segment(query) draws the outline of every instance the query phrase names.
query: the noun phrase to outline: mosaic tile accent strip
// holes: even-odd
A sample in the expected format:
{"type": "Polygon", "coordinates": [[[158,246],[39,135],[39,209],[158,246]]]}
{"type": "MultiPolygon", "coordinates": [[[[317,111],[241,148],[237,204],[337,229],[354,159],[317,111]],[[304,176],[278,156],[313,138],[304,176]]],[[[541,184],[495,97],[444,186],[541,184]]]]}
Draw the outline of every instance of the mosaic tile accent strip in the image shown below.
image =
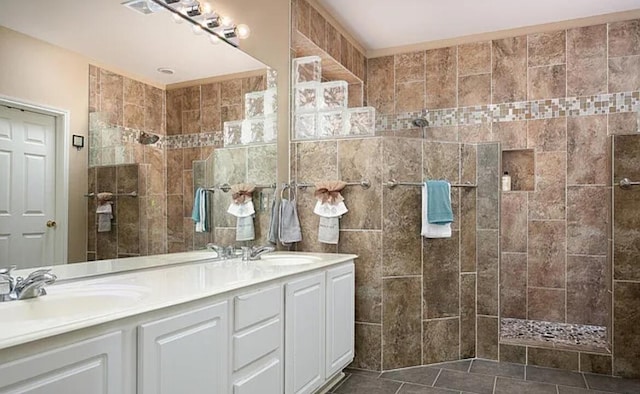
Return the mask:
{"type": "Polygon", "coordinates": [[[640,112],[640,91],[635,91],[580,97],[572,97],[518,102],[467,107],[401,113],[393,115],[379,115],[376,120],[376,132],[401,130],[415,127],[411,125],[411,120],[423,116],[429,121],[429,127],[460,126],[486,123],[491,122],[506,122],[526,120],[547,119],[562,117],[571,117],[628,112],[640,112]]]}
{"type": "Polygon", "coordinates": [[[520,319],[506,318],[502,318],[500,334],[501,341],[508,342],[522,342],[526,344],[532,345],[532,342],[546,343],[550,345],[564,345],[589,348],[604,349],[608,348],[606,327],[600,326],[561,323],[520,319]]]}
{"type": "Polygon", "coordinates": [[[180,135],[173,135],[164,137],[164,144],[167,149],[193,148],[200,147],[207,147],[209,146],[222,147],[223,143],[223,137],[221,132],[212,132],[210,133],[184,134],[180,135]]]}

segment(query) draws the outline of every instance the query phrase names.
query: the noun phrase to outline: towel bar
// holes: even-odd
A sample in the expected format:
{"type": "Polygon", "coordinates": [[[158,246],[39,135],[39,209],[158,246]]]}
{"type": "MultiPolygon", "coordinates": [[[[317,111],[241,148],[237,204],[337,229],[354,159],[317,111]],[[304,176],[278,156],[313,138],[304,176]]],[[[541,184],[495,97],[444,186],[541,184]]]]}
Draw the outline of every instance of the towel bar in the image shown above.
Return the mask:
{"type": "MultiPolygon", "coordinates": [[[[138,195],[139,194],[135,191],[128,193],[123,193],[113,194],[113,197],[137,197],[138,195]]],[[[84,198],[85,197],[91,198],[96,197],[96,194],[94,193],[87,193],[89,194],[84,194],[84,198]]]]}
{"type": "MultiPolygon", "coordinates": [[[[231,186],[227,183],[221,185],[217,185],[212,187],[205,188],[206,191],[210,192],[214,192],[217,190],[223,191],[225,193],[229,192],[231,190],[231,186]]],[[[261,189],[276,188],[278,184],[274,183],[271,183],[273,184],[266,184],[262,185],[258,184],[259,185],[254,185],[255,189],[261,189]]]]}
{"type": "MultiPolygon", "coordinates": [[[[369,180],[367,179],[363,179],[359,181],[347,182],[345,182],[347,187],[348,186],[360,186],[364,189],[366,189],[370,188],[371,184],[369,180]]],[[[315,187],[315,183],[298,183],[292,182],[292,185],[300,189],[303,189],[309,187],[315,187]]]]}
{"type": "MultiPolygon", "coordinates": [[[[387,182],[383,185],[392,188],[393,188],[397,186],[415,186],[420,187],[424,185],[424,183],[414,182],[399,182],[394,179],[392,179],[387,182]]],[[[469,182],[465,182],[467,183],[455,184],[451,184],[451,187],[463,188],[475,188],[478,186],[469,182]]]]}
{"type": "Polygon", "coordinates": [[[636,186],[640,185],[640,182],[636,182],[632,181],[628,178],[624,178],[619,181],[619,187],[626,190],[626,189],[630,189],[632,186],[636,186]]]}

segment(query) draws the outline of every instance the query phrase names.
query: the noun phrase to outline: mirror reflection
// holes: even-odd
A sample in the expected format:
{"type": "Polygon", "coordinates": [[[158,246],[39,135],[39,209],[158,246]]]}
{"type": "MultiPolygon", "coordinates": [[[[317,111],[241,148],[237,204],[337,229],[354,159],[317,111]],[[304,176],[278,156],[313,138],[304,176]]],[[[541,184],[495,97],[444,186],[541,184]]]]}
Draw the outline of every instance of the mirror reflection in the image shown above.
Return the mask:
{"type": "MultiPolygon", "coordinates": [[[[56,192],[50,192],[68,212],[68,222],[62,208],[41,214],[37,226],[43,238],[37,242],[0,243],[0,265],[16,263],[16,250],[32,249],[19,263],[20,268],[70,261],[97,260],[187,251],[205,248],[207,243],[236,244],[236,218],[227,213],[233,194],[221,185],[249,184],[259,185],[251,196],[255,211],[253,240],[242,241],[243,245],[266,243],[269,208],[275,190],[268,187],[276,181],[276,76],[273,70],[240,50],[224,43],[216,45],[203,33],[196,34],[186,21],[178,25],[167,11],[148,13],[108,0],[96,0],[91,2],[31,0],[4,6],[0,21],[2,63],[22,81],[13,84],[6,78],[0,79],[0,98],[21,109],[20,103],[40,104],[66,110],[70,128],[61,127],[54,133],[87,134],[85,146],[77,151],[68,143],[69,166],[68,199],[60,201],[58,190],[65,177],[59,176],[54,179],[56,192]],[[194,217],[198,187],[205,190],[203,201],[207,226],[198,229],[194,217]],[[19,69],[15,55],[33,56],[40,64],[19,69]],[[68,249],[68,258],[51,260],[55,249],[68,249]],[[49,84],[40,83],[50,70],[55,70],[58,78],[49,84]],[[46,231],[46,222],[55,219],[61,225],[46,231]],[[83,77],[62,75],[79,71],[85,72],[83,77]],[[98,13],[105,17],[95,19],[85,17],[98,13]],[[68,232],[68,240],[55,234],[68,232]],[[71,101],[69,95],[83,92],[71,101]]],[[[54,165],[61,158],[49,157],[46,162],[54,165]]],[[[0,117],[8,120],[12,114],[3,112],[0,117]]]]}

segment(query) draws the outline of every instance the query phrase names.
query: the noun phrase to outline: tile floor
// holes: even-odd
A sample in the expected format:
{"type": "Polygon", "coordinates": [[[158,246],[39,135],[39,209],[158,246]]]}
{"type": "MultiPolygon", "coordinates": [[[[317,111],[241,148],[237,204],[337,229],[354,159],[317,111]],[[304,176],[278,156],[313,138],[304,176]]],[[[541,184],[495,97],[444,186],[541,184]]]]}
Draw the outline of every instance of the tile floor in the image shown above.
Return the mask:
{"type": "Polygon", "coordinates": [[[540,367],[481,360],[465,360],[404,369],[380,373],[347,369],[345,379],[329,392],[337,394],[498,394],[596,394],[615,393],[636,394],[640,393],[640,380],[621,379],[602,375],[588,374],[540,367]]]}

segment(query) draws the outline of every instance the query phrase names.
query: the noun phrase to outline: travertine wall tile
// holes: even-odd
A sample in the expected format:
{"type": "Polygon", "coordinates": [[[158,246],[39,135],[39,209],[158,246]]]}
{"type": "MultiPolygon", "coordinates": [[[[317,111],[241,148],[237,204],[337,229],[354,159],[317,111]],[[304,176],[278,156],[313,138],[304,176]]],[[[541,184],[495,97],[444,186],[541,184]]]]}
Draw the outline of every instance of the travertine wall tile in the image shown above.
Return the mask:
{"type": "Polygon", "coordinates": [[[567,323],[572,323],[605,326],[607,325],[607,301],[611,302],[607,294],[607,256],[567,256],[567,323]]]}
{"type": "MultiPolygon", "coordinates": [[[[528,285],[536,287],[555,288],[560,289],[565,287],[566,222],[562,221],[530,221],[528,226],[528,285]]],[[[563,305],[564,303],[564,292],[563,294],[563,305]]]]}
{"type": "Polygon", "coordinates": [[[499,320],[497,317],[479,316],[477,318],[478,341],[477,348],[477,357],[492,360],[498,360],[499,325],[499,320]]]}
{"type": "Polygon", "coordinates": [[[528,71],[528,99],[531,100],[548,99],[553,98],[566,97],[566,65],[555,65],[553,66],[530,67],[528,71]]]}
{"type": "Polygon", "coordinates": [[[502,194],[501,215],[501,252],[515,252],[526,253],[527,249],[527,193],[513,192],[502,194]]]}
{"type": "Polygon", "coordinates": [[[395,106],[394,57],[390,56],[384,57],[369,59],[367,67],[367,105],[375,107],[378,114],[394,114],[395,106]]]}
{"type": "Polygon", "coordinates": [[[396,83],[401,83],[417,81],[425,81],[425,52],[413,52],[411,53],[400,54],[394,56],[395,78],[396,83]]]}
{"type": "Polygon", "coordinates": [[[609,58],[609,92],[614,92],[635,91],[640,90],[640,56],[629,56],[631,57],[609,58]]]}
{"type": "Polygon", "coordinates": [[[491,42],[478,42],[476,43],[466,44],[458,46],[458,75],[461,76],[487,73],[491,73],[491,42]]]}
{"type": "Polygon", "coordinates": [[[605,93],[607,92],[607,26],[603,24],[567,30],[567,94],[570,96],[581,96],[605,93]]]}
{"type": "Polygon", "coordinates": [[[567,254],[573,254],[606,256],[608,249],[608,228],[610,224],[610,189],[606,187],[568,187],[567,192],[567,254]]]}
{"type": "Polygon", "coordinates": [[[343,231],[340,235],[339,253],[351,253],[359,255],[355,265],[356,304],[355,311],[355,319],[357,322],[376,323],[382,323],[382,244],[382,233],[369,231],[343,231]]]}
{"type": "Polygon", "coordinates": [[[440,318],[458,316],[460,312],[459,307],[459,264],[458,239],[459,233],[454,230],[451,238],[435,239],[424,239],[423,244],[423,259],[424,263],[423,272],[423,287],[424,319],[440,318]]]}
{"type": "Polygon", "coordinates": [[[594,115],[596,116],[573,117],[567,119],[567,183],[572,185],[581,184],[594,184],[605,185],[609,183],[610,176],[608,171],[610,158],[608,151],[607,128],[607,120],[605,115],[594,115]]]}
{"type": "Polygon", "coordinates": [[[499,284],[498,280],[499,272],[499,234],[498,230],[478,230],[477,235],[478,255],[477,260],[478,268],[477,289],[478,287],[477,301],[478,314],[496,316],[498,315],[498,298],[499,284]]]}
{"type": "Polygon", "coordinates": [[[562,322],[565,322],[565,289],[538,288],[529,286],[528,289],[528,303],[527,318],[531,320],[536,320],[562,322]]]}
{"type": "Polygon", "coordinates": [[[410,277],[408,278],[389,278],[383,280],[383,369],[394,369],[421,364],[422,354],[422,330],[420,294],[421,290],[421,281],[419,277],[410,277]]]}
{"type": "Polygon", "coordinates": [[[566,187],[567,181],[565,171],[567,164],[567,155],[563,152],[538,152],[535,156],[536,161],[535,174],[535,192],[529,193],[529,218],[533,220],[560,220],[565,219],[566,211],[566,187]]]}
{"type": "Polygon", "coordinates": [[[609,56],[614,57],[640,55],[640,19],[636,19],[632,20],[609,23],[608,29],[609,56]]]}
{"type": "Polygon", "coordinates": [[[382,367],[381,361],[382,353],[381,343],[382,341],[382,326],[379,325],[356,323],[355,328],[355,357],[350,367],[359,369],[379,371],[382,367]]]}
{"type": "Polygon", "coordinates": [[[502,253],[501,257],[500,266],[501,298],[500,296],[501,312],[501,317],[527,319],[527,257],[526,253],[502,253]]]}
{"type": "Polygon", "coordinates": [[[544,33],[532,34],[528,36],[528,66],[532,67],[553,65],[565,63],[566,33],[563,29],[562,31],[544,33]]]}
{"type": "Polygon", "coordinates": [[[430,364],[448,361],[459,360],[459,345],[460,341],[459,328],[459,318],[453,318],[451,319],[427,320],[423,321],[423,331],[430,334],[424,336],[423,341],[423,364],[430,364]]]}
{"type": "Polygon", "coordinates": [[[449,108],[457,106],[456,99],[457,93],[456,89],[457,81],[457,46],[426,51],[426,105],[421,108],[449,108]]]}
{"type": "Polygon", "coordinates": [[[633,377],[637,378],[640,374],[640,358],[638,357],[637,350],[640,346],[640,327],[638,324],[640,317],[640,305],[637,300],[640,299],[640,283],[634,282],[622,282],[614,281],[614,320],[613,347],[614,360],[613,369],[615,375],[626,377],[633,377]]]}
{"type": "Polygon", "coordinates": [[[484,105],[491,102],[491,74],[478,74],[476,75],[472,75],[459,77],[458,84],[458,106],[462,107],[484,105]]]}
{"type": "MultiPolygon", "coordinates": [[[[460,358],[462,359],[475,357],[476,351],[476,301],[476,274],[465,274],[460,276],[460,354],[460,358]]],[[[439,339],[435,334],[428,330],[429,335],[439,339]]]]}
{"type": "Polygon", "coordinates": [[[493,54],[492,77],[492,103],[501,103],[519,101],[524,101],[527,97],[527,36],[516,37],[498,40],[494,40],[492,47],[493,54]]]}

